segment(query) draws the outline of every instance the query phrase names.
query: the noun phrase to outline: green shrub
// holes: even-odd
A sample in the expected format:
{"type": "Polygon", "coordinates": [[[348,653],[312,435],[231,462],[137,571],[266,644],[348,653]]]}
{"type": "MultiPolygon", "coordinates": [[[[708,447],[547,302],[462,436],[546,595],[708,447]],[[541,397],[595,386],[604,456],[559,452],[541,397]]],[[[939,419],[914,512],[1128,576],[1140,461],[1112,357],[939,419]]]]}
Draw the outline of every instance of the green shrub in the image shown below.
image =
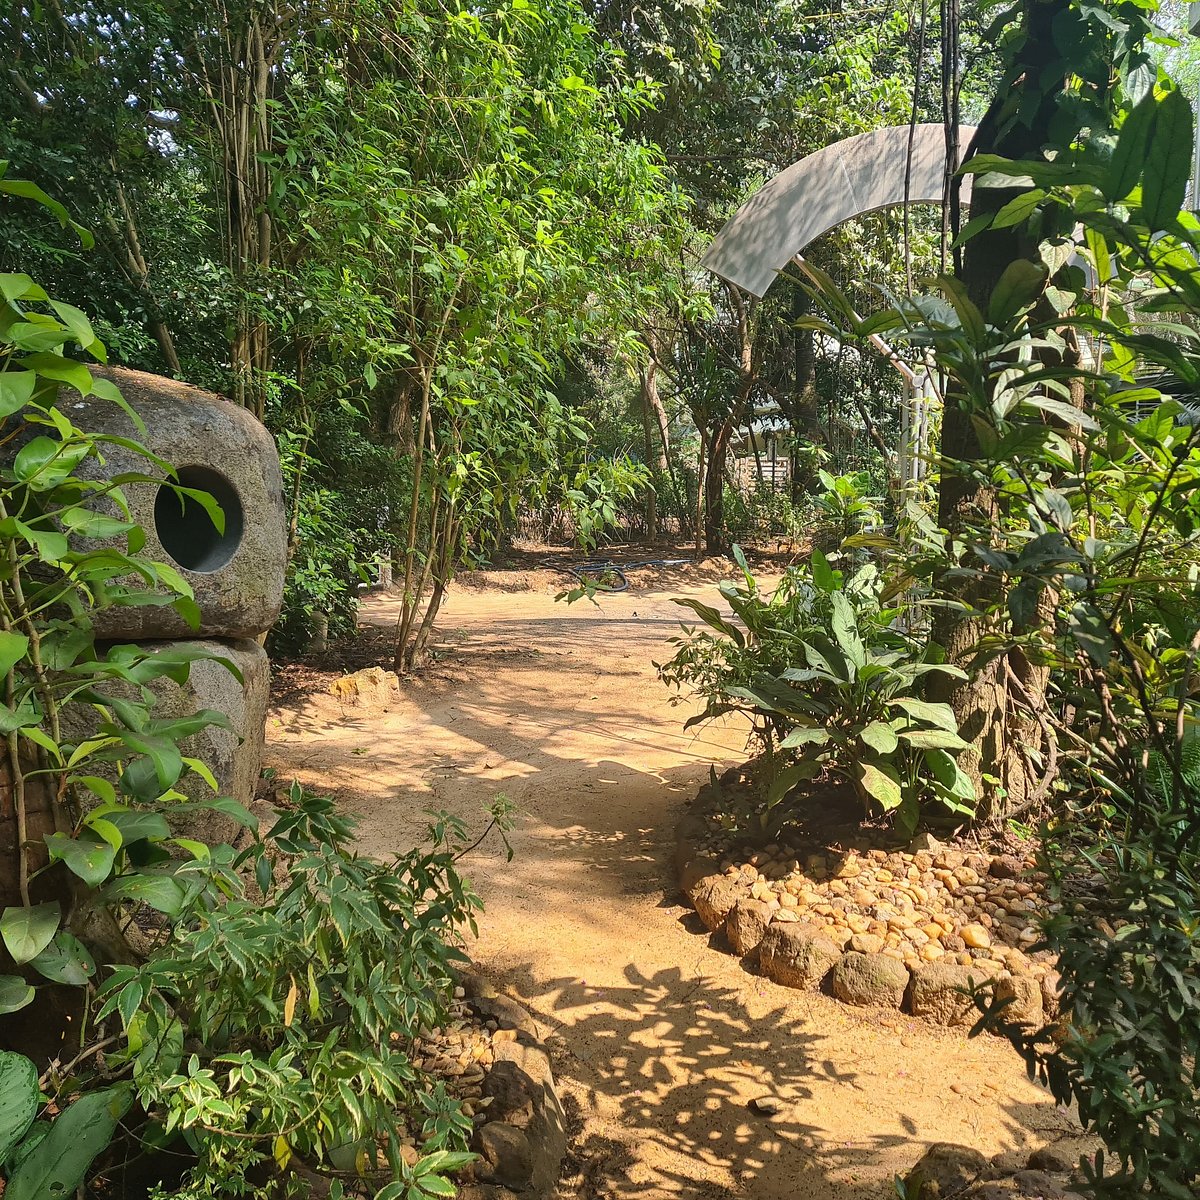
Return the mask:
{"type": "MultiPolygon", "coordinates": [[[[0,421],[8,455],[0,472],[0,724],[4,785],[11,788],[14,821],[7,826],[0,921],[0,1015],[19,1013],[51,988],[83,1018],[76,1061],[85,1076],[103,1039],[91,1040],[90,996],[107,963],[130,955],[116,918],[143,904],[169,917],[182,910],[210,848],[174,833],[172,815],[205,806],[253,825],[243,806],[228,798],[188,802],[179,784],[189,772],[216,786],[205,764],[180,754],[178,743],[208,726],[228,724],[224,715],[209,711],[169,721],[155,716],[151,683],[164,677],[183,684],[200,652],[176,646],[152,652],[136,646],[97,644],[92,613],[113,606],[171,605],[194,626],[199,617],[190,587],[173,567],[144,555],[145,533],[132,519],[122,488],[133,483],[172,487],[203,505],[219,528],[224,516],[209,495],[176,486],[174,469],[131,440],[78,429],[59,402],[60,385],[120,406],[140,425],[114,385],[65,354],[70,345],[103,362],[106,352],[83,312],[54,300],[26,274],[0,274],[0,421]],[[104,478],[94,469],[114,445],[143,459],[144,468],[104,478]]],[[[72,1193],[130,1105],[131,1089],[51,1070],[42,1082],[59,1111],[53,1120],[32,1121],[41,1105],[37,1066],[22,1055],[6,1055],[0,1066],[0,1157],[9,1196],[35,1198],[72,1193]]],[[[28,182],[6,179],[0,163],[0,192],[37,200],[68,224],[65,211],[28,182]]]]}
{"type": "Polygon", "coordinates": [[[811,534],[813,513],[811,499],[795,504],[788,491],[766,486],[757,486],[748,491],[726,485],[723,506],[726,529],[730,537],[739,542],[776,537],[782,537],[795,542],[806,542],[811,534]]]}
{"type": "Polygon", "coordinates": [[[287,573],[281,615],[270,633],[269,644],[272,653],[295,654],[303,652],[318,636],[343,637],[353,635],[357,629],[358,585],[370,579],[365,566],[358,558],[355,548],[362,540],[359,532],[346,525],[338,495],[324,488],[313,488],[298,497],[294,543],[287,573]]]}
{"type": "Polygon", "coordinates": [[[787,813],[778,807],[794,788],[829,774],[850,780],[866,812],[889,812],[902,832],[915,830],[928,804],[965,818],[973,812],[974,790],[954,757],[963,748],[950,707],[923,699],[923,681],[932,673],[962,675],[941,661],[938,648],[927,640],[922,644],[899,627],[900,610],[883,606],[883,580],[874,564],[861,565],[848,578],[817,550],[807,565],[791,568],[771,596],[762,596],[739,550],[735,549],[745,582],[722,585],[721,592],[741,625],[694,599],[676,600],[702,618],[709,631],[687,630],[673,659],[659,668],[664,681],[677,688],[686,685],[706,698],[706,707],[688,726],[734,711],[747,716],[764,752],[765,790],[757,822],[768,833],[787,813]]]}
{"type": "Polygon", "coordinates": [[[462,933],[473,926],[479,900],[454,870],[454,853],[464,840],[462,826],[442,816],[429,828],[430,845],[381,864],[351,851],[352,821],[336,815],[332,800],[305,794],[293,785],[288,805],[263,841],[234,859],[226,847],[213,853],[213,869],[164,945],[142,965],[116,967],[102,990],[97,1020],[120,1019],[123,1049],[108,1060],[128,1066],[145,1118],[143,1141],[181,1134],[197,1159],[178,1197],[258,1196],[268,1176],[282,1175],[276,1195],[308,1195],[312,1182],[289,1170],[296,1164],[323,1173],[359,1173],[384,1196],[445,1195],[444,1173],[466,1163],[470,1122],[441,1086],[412,1065],[412,1044],[420,1029],[446,1024],[462,933]],[[425,1138],[417,1165],[405,1162],[397,1129],[401,1118],[425,1138]],[[254,877],[262,895],[247,890],[246,875],[254,877]]]}
{"type": "Polygon", "coordinates": [[[816,496],[816,523],[813,532],[813,543],[817,548],[827,551],[836,550],[849,539],[879,524],[882,518],[879,506],[881,498],[868,494],[871,482],[868,472],[863,471],[837,476],[821,468],[818,475],[824,490],[816,496]]]}

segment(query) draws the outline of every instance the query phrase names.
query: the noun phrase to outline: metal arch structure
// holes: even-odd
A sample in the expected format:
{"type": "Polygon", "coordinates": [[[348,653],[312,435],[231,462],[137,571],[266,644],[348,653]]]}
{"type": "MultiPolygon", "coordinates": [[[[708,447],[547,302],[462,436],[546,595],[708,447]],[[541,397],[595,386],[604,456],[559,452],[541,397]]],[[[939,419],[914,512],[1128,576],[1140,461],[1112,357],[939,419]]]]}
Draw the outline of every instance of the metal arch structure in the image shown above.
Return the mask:
{"type": "MultiPolygon", "coordinates": [[[[783,170],[743,203],[721,230],[701,259],[702,267],[760,299],[790,262],[803,269],[803,251],[820,236],[856,217],[909,203],[942,204],[946,162],[945,129],[940,123],[891,127],[851,137],[818,151],[783,170]]],[[[871,341],[898,369],[905,380],[895,472],[903,489],[915,484],[924,474],[931,405],[938,399],[930,371],[904,363],[879,337],[871,341]]],[[[976,128],[959,127],[959,145],[969,145],[976,128]]],[[[963,199],[969,198],[970,177],[961,181],[963,199]]]]}
{"type": "MultiPolygon", "coordinates": [[[[779,272],[821,235],[852,218],[905,204],[922,203],[942,203],[946,157],[944,128],[939,124],[919,124],[912,131],[911,174],[909,170],[910,126],[891,127],[851,137],[816,152],[782,171],[744,202],[716,236],[701,260],[701,266],[761,299],[779,272]]],[[[968,145],[976,130],[972,127],[960,128],[960,145],[968,145]]],[[[963,179],[964,200],[969,194],[970,179],[963,179]]]]}

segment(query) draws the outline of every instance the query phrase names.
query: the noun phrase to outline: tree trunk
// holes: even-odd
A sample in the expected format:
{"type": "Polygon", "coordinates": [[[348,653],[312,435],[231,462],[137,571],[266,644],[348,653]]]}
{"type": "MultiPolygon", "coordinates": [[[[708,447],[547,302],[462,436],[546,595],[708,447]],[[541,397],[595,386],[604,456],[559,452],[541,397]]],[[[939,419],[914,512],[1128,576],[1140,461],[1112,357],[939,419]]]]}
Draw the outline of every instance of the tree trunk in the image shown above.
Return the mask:
{"type": "Polygon", "coordinates": [[[655,375],[658,365],[652,360],[639,372],[644,442],[644,459],[649,467],[653,462],[651,487],[647,490],[645,514],[646,526],[646,537],[649,542],[655,542],[658,537],[658,490],[665,476],[663,463],[654,461],[651,393],[656,390],[655,375]]]}
{"type": "MultiPolygon", "coordinates": [[[[930,697],[950,702],[958,719],[960,734],[972,747],[959,758],[960,766],[971,776],[980,800],[979,817],[995,823],[1025,809],[1047,790],[1051,781],[1026,751],[1044,741],[1037,715],[1043,706],[1049,669],[1031,664],[1023,653],[1014,652],[972,669],[981,635],[987,632],[978,619],[949,607],[935,609],[933,636],[946,651],[948,661],[968,671],[970,677],[962,682],[931,675],[930,697]]],[[[975,568],[971,544],[998,544],[1002,535],[1001,511],[995,490],[978,479],[969,469],[984,458],[966,395],[950,379],[946,391],[942,427],[939,523],[947,533],[947,548],[975,568]]],[[[1024,79],[1036,80],[1045,90],[1028,123],[1013,121],[1001,128],[1000,109],[1012,101],[1007,95],[994,102],[974,138],[972,154],[994,153],[1012,159],[1038,157],[1050,139],[1050,126],[1065,79],[1055,85],[1045,74],[1058,57],[1052,30],[1053,19],[1069,8],[1069,0],[1027,0],[1027,35],[1022,44],[1024,79]]],[[[982,311],[1006,267],[1019,258],[1037,259],[1037,250],[1019,226],[983,231],[966,242],[961,277],[970,298],[982,311]]],[[[980,575],[943,584],[947,592],[977,612],[996,601],[1000,581],[986,570],[980,575]]],[[[997,212],[1024,189],[975,187],[970,216],[997,212]]]]}
{"type": "MultiPolygon", "coordinates": [[[[784,406],[795,444],[818,444],[824,441],[820,425],[818,406],[819,398],[815,383],[815,370],[816,360],[814,332],[810,329],[794,328],[793,333],[793,386],[784,406]]],[[[793,502],[797,502],[802,494],[813,489],[814,477],[801,477],[798,470],[800,457],[793,452],[791,488],[793,502]]],[[[808,315],[812,306],[810,297],[801,287],[795,286],[792,293],[792,315],[794,320],[808,315]]]]}
{"type": "Polygon", "coordinates": [[[734,426],[732,420],[726,420],[713,433],[710,440],[707,469],[705,477],[704,528],[705,553],[709,556],[723,555],[728,549],[725,529],[723,495],[727,452],[734,426]]]}

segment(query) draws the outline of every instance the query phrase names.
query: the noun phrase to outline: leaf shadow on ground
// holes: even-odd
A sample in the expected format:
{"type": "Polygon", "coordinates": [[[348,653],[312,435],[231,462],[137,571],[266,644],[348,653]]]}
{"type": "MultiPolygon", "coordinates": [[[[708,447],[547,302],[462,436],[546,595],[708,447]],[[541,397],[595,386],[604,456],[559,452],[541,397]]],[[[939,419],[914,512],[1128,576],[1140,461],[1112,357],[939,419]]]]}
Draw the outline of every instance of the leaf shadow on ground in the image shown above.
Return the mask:
{"type": "Polygon", "coordinates": [[[559,1194],[588,1200],[749,1195],[769,1199],[827,1193],[833,1174],[838,1195],[854,1200],[884,1195],[877,1178],[858,1186],[853,1177],[879,1150],[908,1140],[898,1136],[872,1137],[859,1144],[830,1145],[825,1131],[800,1119],[795,1109],[813,1097],[813,1084],[843,1088],[851,1105],[860,1081],[821,1053],[822,1038],[776,1007],[750,1020],[740,992],[706,978],[690,978],[673,966],[648,976],[629,964],[622,987],[598,987],[576,979],[538,979],[531,970],[508,976],[518,992],[528,997],[542,1020],[572,1027],[571,1050],[558,1043],[559,1066],[586,1084],[588,1105],[603,1112],[615,1128],[638,1129],[655,1148],[634,1155],[628,1145],[593,1128],[573,1145],[559,1194]],[[781,1107],[775,1116],[758,1114],[745,1097],[768,1097],[781,1107]]]}

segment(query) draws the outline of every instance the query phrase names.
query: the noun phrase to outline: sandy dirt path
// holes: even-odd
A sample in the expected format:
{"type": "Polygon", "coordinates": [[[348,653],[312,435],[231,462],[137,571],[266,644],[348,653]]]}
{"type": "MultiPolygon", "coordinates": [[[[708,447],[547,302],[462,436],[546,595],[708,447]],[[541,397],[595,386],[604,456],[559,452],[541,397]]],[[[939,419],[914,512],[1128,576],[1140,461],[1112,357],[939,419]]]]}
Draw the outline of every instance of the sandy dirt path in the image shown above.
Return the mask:
{"type": "MultiPolygon", "coordinates": [[[[385,712],[351,708],[323,694],[277,707],[268,724],[268,759],[281,775],[333,793],[361,817],[361,845],[378,856],[405,849],[419,837],[426,807],[452,810],[480,828],[483,806],[501,790],[519,805],[512,864],[490,843],[463,861],[487,906],[474,954],[485,971],[532,1007],[548,1028],[574,1140],[559,1196],[659,1200],[745,1196],[761,1200],[864,1200],[894,1196],[891,1183],[932,1141],[960,1141],[988,1153],[1053,1139],[1066,1123],[1045,1094],[1027,1082],[1015,1053],[991,1038],[974,1040],[902,1016],[855,1010],[827,998],[777,987],[710,945],[693,915],[679,903],[670,872],[674,821],[710,768],[740,761],[744,729],[733,726],[684,735],[685,709],[672,707],[651,663],[669,656],[681,609],[669,602],[672,592],[632,591],[568,608],[544,594],[455,591],[444,610],[441,660],[385,712]],[[786,1101],[785,1112],[769,1120],[752,1114],[747,1102],[768,1092],[786,1101]]],[[[377,595],[363,605],[366,623],[393,622],[396,601],[377,595]]],[[[714,601],[715,588],[692,591],[714,601]]]]}

